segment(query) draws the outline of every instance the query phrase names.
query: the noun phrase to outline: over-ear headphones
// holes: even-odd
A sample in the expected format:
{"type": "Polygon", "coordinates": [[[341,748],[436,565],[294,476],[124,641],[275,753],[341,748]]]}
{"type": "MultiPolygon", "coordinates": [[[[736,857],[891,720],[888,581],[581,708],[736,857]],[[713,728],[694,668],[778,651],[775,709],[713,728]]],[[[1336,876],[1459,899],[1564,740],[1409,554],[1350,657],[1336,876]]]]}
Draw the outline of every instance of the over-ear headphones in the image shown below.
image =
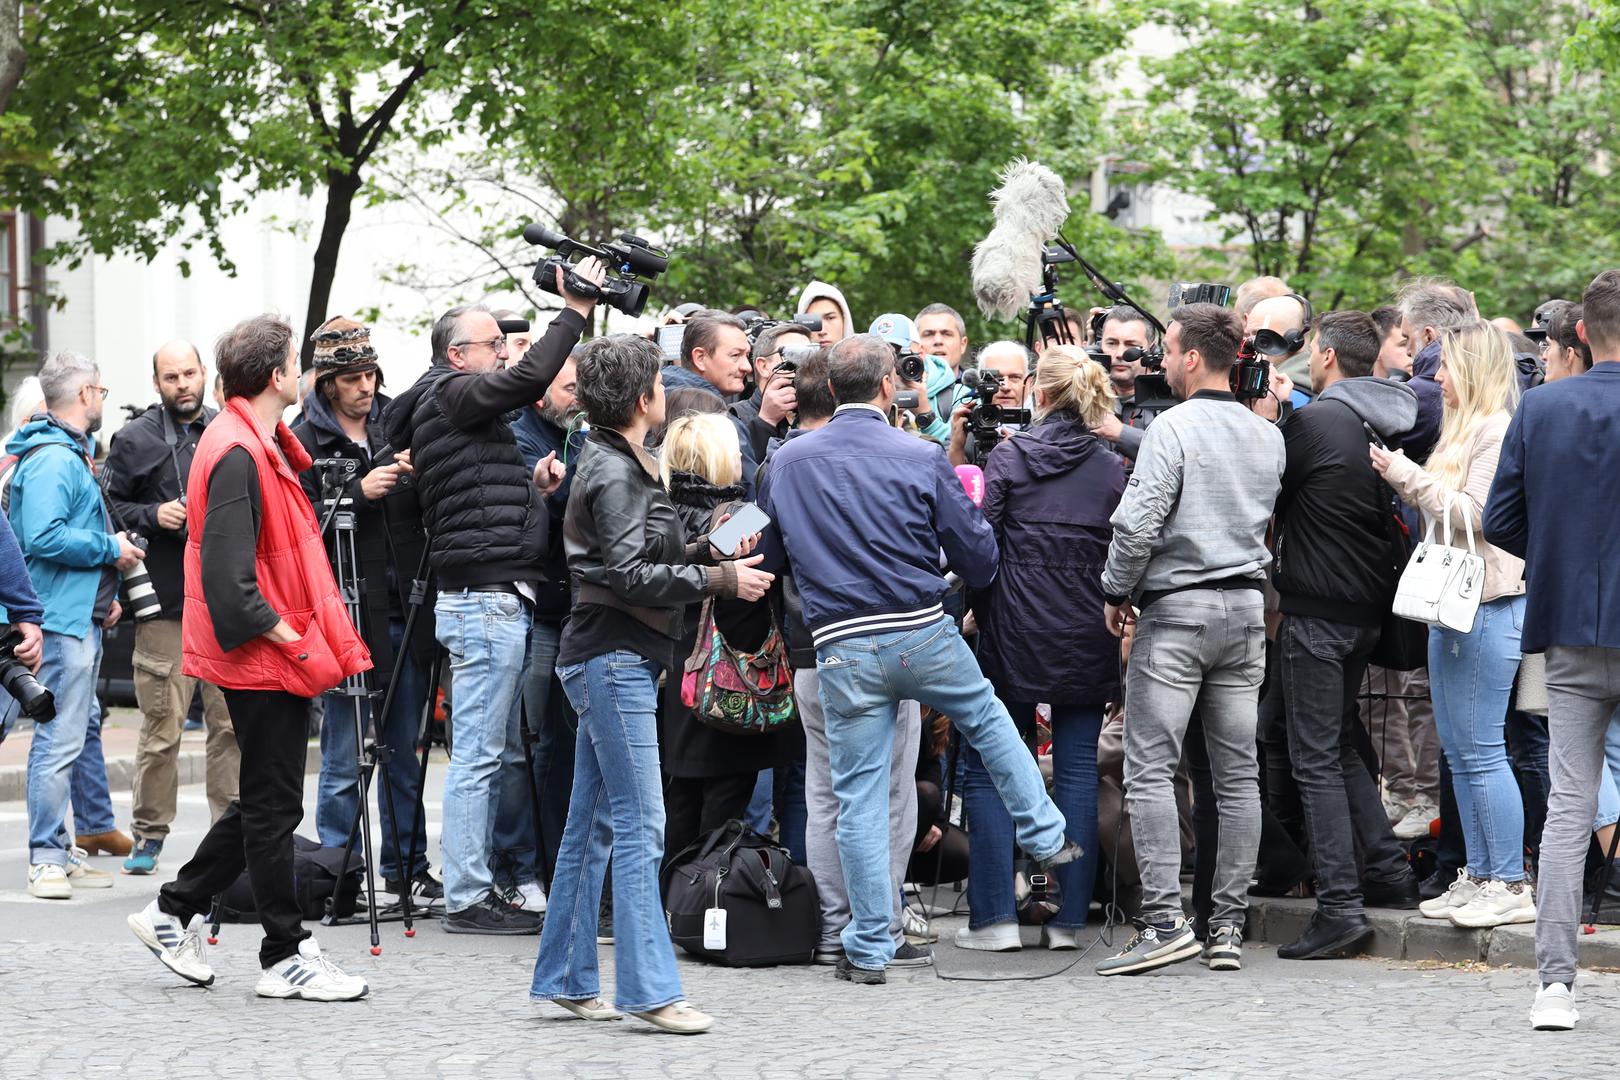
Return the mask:
{"type": "Polygon", "coordinates": [[[1301,294],[1289,293],[1283,295],[1298,302],[1303,312],[1303,324],[1298,330],[1292,329],[1285,332],[1263,329],[1255,332],[1253,338],[1256,351],[1267,356],[1292,356],[1304,348],[1313,324],[1313,309],[1309,300],[1301,294]]]}

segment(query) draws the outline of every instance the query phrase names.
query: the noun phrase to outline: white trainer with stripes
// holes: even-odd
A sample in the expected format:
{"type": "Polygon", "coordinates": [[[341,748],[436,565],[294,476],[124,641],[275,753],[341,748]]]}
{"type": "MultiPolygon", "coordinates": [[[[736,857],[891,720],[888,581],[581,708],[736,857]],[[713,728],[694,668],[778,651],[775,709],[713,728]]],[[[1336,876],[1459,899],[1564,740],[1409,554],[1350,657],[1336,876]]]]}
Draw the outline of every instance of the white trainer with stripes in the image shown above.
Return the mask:
{"type": "Polygon", "coordinates": [[[272,998],[297,998],[316,1001],[347,1001],[360,999],[370,991],[365,978],[347,975],[323,955],[312,936],[300,942],[298,953],[264,970],[255,987],[256,995],[272,998]]]}
{"type": "Polygon", "coordinates": [[[167,967],[177,975],[200,986],[210,986],[216,977],[207,962],[203,934],[204,918],[200,915],[193,916],[189,926],[182,925],[179,919],[160,910],[155,899],[142,910],[128,917],[127,924],[138,939],[167,967]]]}

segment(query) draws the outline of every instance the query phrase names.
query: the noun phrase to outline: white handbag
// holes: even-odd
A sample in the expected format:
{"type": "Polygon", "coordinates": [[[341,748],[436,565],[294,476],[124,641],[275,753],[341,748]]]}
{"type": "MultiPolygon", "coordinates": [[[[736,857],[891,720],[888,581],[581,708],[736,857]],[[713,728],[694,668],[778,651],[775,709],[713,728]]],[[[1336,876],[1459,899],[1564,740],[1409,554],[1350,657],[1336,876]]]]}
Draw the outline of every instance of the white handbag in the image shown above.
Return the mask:
{"type": "MultiPolygon", "coordinates": [[[[1430,517],[1423,540],[1414,552],[1399,581],[1393,605],[1394,615],[1464,633],[1472,631],[1482,596],[1485,574],[1485,562],[1477,552],[1473,536],[1470,505],[1464,500],[1459,500],[1463,531],[1467,539],[1467,551],[1434,541],[1435,521],[1430,517]]],[[[1450,539],[1451,500],[1447,501],[1443,515],[1444,538],[1450,539]]]]}

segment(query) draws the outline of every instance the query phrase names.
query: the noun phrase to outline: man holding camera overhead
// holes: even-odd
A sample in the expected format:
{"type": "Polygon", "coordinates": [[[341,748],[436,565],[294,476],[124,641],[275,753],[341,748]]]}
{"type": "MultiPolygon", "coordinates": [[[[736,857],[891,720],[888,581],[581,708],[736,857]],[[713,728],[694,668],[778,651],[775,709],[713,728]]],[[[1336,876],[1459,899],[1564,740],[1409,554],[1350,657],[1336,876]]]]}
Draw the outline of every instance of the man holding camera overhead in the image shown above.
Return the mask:
{"type": "Polygon", "coordinates": [[[521,360],[509,367],[506,340],[495,317],[483,306],[457,306],[439,318],[431,333],[432,366],[384,412],[384,432],[397,451],[409,448],[439,593],[434,611],[438,638],[448,653],[453,686],[452,755],[445,782],[442,844],[446,932],[505,935],[539,933],[540,915],[509,903],[496,889],[491,864],[492,819],[500,794],[498,777],[521,762],[520,714],[537,586],[543,579],[548,519],[544,497],[561,484],[565,469],[552,453],[531,470],[525,464],[507,416],[545,396],[587,324],[597,299],[567,290],[567,281],[592,292],[607,280],[601,262],[589,256],[567,272],[557,267],[557,288],[566,305],[521,360]]]}

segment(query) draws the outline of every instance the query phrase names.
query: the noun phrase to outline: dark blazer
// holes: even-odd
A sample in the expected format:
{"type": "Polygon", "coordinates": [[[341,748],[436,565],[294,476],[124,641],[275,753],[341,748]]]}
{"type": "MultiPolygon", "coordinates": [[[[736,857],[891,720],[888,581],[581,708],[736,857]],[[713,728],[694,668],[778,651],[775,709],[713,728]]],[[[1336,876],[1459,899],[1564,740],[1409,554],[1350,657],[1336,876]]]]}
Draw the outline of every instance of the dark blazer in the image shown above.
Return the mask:
{"type": "Polygon", "coordinates": [[[1526,609],[1521,648],[1534,653],[1553,645],[1620,648],[1620,529],[1616,529],[1616,508],[1620,506],[1620,360],[1597,363],[1589,372],[1528,390],[1507,430],[1483,522],[1484,537],[1491,543],[1525,560],[1526,609]]]}
{"type": "Polygon", "coordinates": [[[1104,627],[1101,577],[1112,534],[1110,519],[1122,496],[1125,484],[1123,461],[1071,415],[1055,415],[997,445],[986,462],[984,513],[995,532],[1001,555],[1000,571],[991,585],[975,598],[974,608],[980,631],[979,661],[986,676],[1011,700],[1072,704],[1101,704],[1118,697],[1119,642],[1104,627]]]}

